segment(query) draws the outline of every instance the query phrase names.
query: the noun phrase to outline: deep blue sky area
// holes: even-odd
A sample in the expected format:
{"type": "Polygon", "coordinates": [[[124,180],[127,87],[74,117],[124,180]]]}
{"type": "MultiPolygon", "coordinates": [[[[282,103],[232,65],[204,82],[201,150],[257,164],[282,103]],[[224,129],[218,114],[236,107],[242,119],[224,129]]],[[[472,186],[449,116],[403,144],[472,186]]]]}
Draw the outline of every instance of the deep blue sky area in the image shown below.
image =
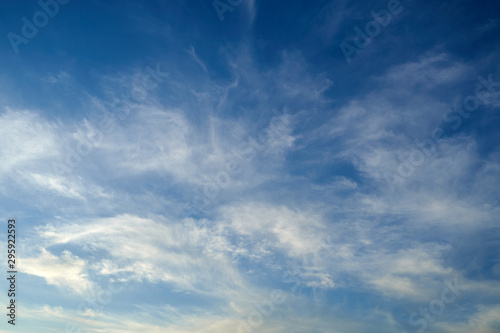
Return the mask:
{"type": "MultiPolygon", "coordinates": [[[[0,326],[2,332],[45,332],[280,333],[435,333],[498,333],[500,325],[500,63],[500,4],[494,1],[340,0],[297,1],[225,0],[164,1],[58,0],[1,1],[0,7],[0,217],[16,220],[16,296],[7,296],[7,281],[2,282],[1,305],[16,301],[16,319],[5,316],[0,326]]],[[[0,237],[7,241],[6,223],[0,237]]]]}

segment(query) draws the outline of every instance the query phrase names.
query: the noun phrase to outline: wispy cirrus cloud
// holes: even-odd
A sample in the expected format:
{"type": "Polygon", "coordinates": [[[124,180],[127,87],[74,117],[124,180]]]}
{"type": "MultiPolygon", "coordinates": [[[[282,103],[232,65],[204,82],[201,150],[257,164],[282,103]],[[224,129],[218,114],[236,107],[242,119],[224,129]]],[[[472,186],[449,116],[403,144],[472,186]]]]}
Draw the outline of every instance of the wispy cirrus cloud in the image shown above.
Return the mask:
{"type": "Polygon", "coordinates": [[[72,4],[58,22],[70,28],[60,32],[48,26],[30,46],[34,53],[6,59],[0,82],[5,95],[0,116],[0,177],[3,215],[17,214],[23,226],[23,277],[47,288],[28,295],[22,312],[29,331],[51,332],[72,323],[89,332],[236,332],[243,324],[263,332],[396,332],[418,328],[407,321],[412,314],[439,297],[444,281],[458,278],[462,294],[426,329],[430,331],[495,331],[498,297],[498,200],[499,154],[496,136],[498,97],[495,32],[498,26],[477,6],[463,2],[451,5],[403,4],[405,11],[348,67],[337,43],[389,2],[365,5],[345,1],[314,4],[247,1],[224,14],[228,19],[221,24],[212,3],[164,2],[72,4]],[[128,286],[103,305],[91,304],[106,282],[125,282],[128,286]],[[456,108],[479,88],[483,94],[479,108],[463,117],[456,108]],[[286,297],[286,302],[262,309],[277,289],[286,297]],[[443,131],[434,146],[421,148],[439,127],[443,131]],[[237,161],[239,168],[227,182],[221,178],[237,161]],[[388,185],[387,175],[404,172],[405,177],[388,185]],[[466,52],[464,46],[470,39],[479,41],[466,52]],[[418,164],[401,169],[406,160],[418,164]]]}

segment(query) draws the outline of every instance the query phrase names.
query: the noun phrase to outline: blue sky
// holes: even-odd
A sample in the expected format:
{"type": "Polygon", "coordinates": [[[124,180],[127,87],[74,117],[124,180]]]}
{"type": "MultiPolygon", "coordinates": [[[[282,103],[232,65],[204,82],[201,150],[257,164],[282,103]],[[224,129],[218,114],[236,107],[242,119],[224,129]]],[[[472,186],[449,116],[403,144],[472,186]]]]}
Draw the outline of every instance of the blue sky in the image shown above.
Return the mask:
{"type": "MultiPolygon", "coordinates": [[[[0,25],[3,36],[0,46],[0,190],[2,219],[16,218],[18,235],[18,315],[15,328],[3,319],[0,332],[195,332],[332,333],[472,332],[491,333],[500,331],[500,232],[499,228],[500,126],[499,5],[493,1],[273,1],[245,0],[197,1],[5,1],[0,4],[0,25]]],[[[6,292],[0,293],[2,305],[9,302],[6,292]]],[[[6,226],[0,233],[6,239],[6,226]]]]}

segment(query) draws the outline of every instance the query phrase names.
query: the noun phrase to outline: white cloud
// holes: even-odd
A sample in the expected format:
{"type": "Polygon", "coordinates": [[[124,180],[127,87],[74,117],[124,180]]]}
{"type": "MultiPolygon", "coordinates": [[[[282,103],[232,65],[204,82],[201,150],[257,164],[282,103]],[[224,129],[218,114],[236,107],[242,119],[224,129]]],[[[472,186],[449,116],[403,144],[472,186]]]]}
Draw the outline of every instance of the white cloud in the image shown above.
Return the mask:
{"type": "Polygon", "coordinates": [[[21,168],[34,167],[40,160],[57,157],[59,152],[58,138],[55,125],[48,122],[44,119],[34,113],[26,111],[15,111],[8,108],[4,113],[0,114],[0,131],[2,134],[0,145],[0,156],[2,160],[0,167],[0,175],[2,176],[16,168],[21,168]]]}
{"type": "Polygon", "coordinates": [[[248,203],[244,204],[239,204],[222,208],[222,215],[229,224],[228,226],[237,234],[252,237],[252,241],[263,241],[265,245],[275,247],[279,250],[286,251],[287,254],[293,257],[303,257],[313,255],[316,248],[321,240],[321,233],[325,228],[320,215],[309,212],[294,211],[285,206],[276,206],[254,203],[248,203]]]}
{"type": "Polygon", "coordinates": [[[61,71],[56,74],[50,74],[45,77],[42,78],[42,82],[43,81],[47,83],[52,84],[63,82],[69,78],[70,78],[70,76],[68,72],[64,71],[61,71]]]}
{"type": "MultiPolygon", "coordinates": [[[[434,287],[446,276],[457,273],[445,255],[454,248],[449,238],[440,245],[428,241],[428,227],[440,226],[436,233],[456,228],[492,225],[498,213],[496,180],[500,169],[496,152],[484,160],[477,155],[477,142],[469,136],[462,135],[441,141],[439,152],[432,156],[393,194],[386,188],[384,174],[396,169],[412,148],[412,140],[425,138],[441,119],[448,104],[431,96],[427,90],[450,84],[470,73],[467,66],[451,61],[443,54],[422,57],[419,61],[394,67],[383,76],[371,80],[382,86],[379,90],[347,102],[331,120],[310,136],[301,137],[294,132],[295,126],[303,124],[304,110],[320,108],[329,104],[323,93],[333,84],[322,76],[309,76],[306,63],[299,53],[284,52],[280,68],[264,73],[256,69],[245,49],[230,60],[234,77],[230,84],[208,87],[189,83],[182,87],[196,103],[179,107],[161,105],[154,96],[141,103],[129,103],[123,107],[133,111],[117,130],[108,136],[69,178],[57,176],[47,167],[47,161],[64,159],[64,142],[81,142],[94,128],[86,119],[76,131],[71,124],[54,125],[30,112],[6,112],[0,116],[16,130],[5,127],[11,138],[0,146],[0,153],[10,159],[1,168],[2,175],[15,173],[31,187],[44,189],[43,193],[87,201],[94,210],[90,213],[78,206],[75,210],[87,214],[73,223],[53,223],[37,229],[33,242],[44,241],[49,246],[79,246],[85,251],[102,251],[104,257],[92,263],[66,252],[58,257],[43,249],[40,256],[25,259],[26,273],[43,277],[49,283],[81,293],[92,288],[94,278],[124,276],[129,280],[164,284],[176,291],[220,298],[237,313],[244,313],[249,308],[246,304],[252,297],[264,295],[267,288],[250,283],[240,264],[247,259],[266,271],[261,275],[298,266],[303,268],[304,285],[313,289],[350,288],[395,300],[418,302],[433,296],[434,287]],[[138,179],[142,176],[167,176],[171,185],[203,185],[213,175],[225,168],[225,163],[245,140],[257,138],[263,123],[273,116],[265,115],[274,104],[289,104],[292,112],[280,117],[287,125],[245,166],[248,170],[228,187],[228,202],[207,219],[176,219],[144,214],[144,209],[169,215],[178,202],[154,192],[133,195],[115,186],[112,181],[138,179]],[[256,199],[258,190],[245,203],[233,200],[250,188],[258,189],[270,180],[296,180],[282,168],[290,151],[310,148],[307,143],[324,138],[343,141],[328,156],[328,163],[349,160],[360,173],[360,177],[335,175],[327,185],[313,185],[308,181],[306,189],[297,189],[297,195],[308,197],[295,206],[277,205],[272,197],[256,199]],[[326,236],[331,236],[328,254],[321,262],[315,261],[316,252],[326,236]],[[224,112],[236,106],[241,118],[228,120],[223,117],[224,112]],[[191,110],[200,106],[206,119],[193,119],[191,110]],[[309,187],[326,191],[320,196],[307,196],[309,187]],[[412,93],[417,84],[426,87],[421,94],[412,93]],[[131,202],[141,197],[141,204],[131,202]]],[[[183,316],[183,323],[140,323],[121,317],[103,323],[97,314],[89,313],[93,332],[157,331],[168,332],[216,332],[233,330],[238,321],[230,315],[183,316]]],[[[289,328],[301,332],[317,324],[326,332],[332,330],[305,317],[288,321],[270,319],[262,331],[275,333],[289,328]]],[[[106,93],[117,94],[127,79],[127,75],[109,80],[106,93]]],[[[345,330],[364,331],[362,323],[344,323],[345,330]]],[[[483,292],[495,289],[495,283],[470,286],[483,292]]],[[[103,109],[107,102],[91,96],[91,104],[103,109]]],[[[192,48],[191,56],[203,68],[207,68],[192,48]]],[[[64,310],[49,308],[53,312],[62,318],[64,310]]],[[[137,82],[143,79],[143,74],[133,74],[137,82]]],[[[182,313],[175,309],[169,315],[182,313]]]]}
{"type": "Polygon", "coordinates": [[[391,86],[400,88],[404,87],[407,89],[413,87],[418,84],[423,84],[425,88],[430,90],[441,84],[454,83],[464,78],[465,74],[472,74],[472,69],[462,63],[452,61],[448,55],[444,53],[436,53],[432,52],[420,58],[418,61],[405,63],[401,65],[394,66],[383,76],[382,81],[391,86]]]}
{"type": "Polygon", "coordinates": [[[477,312],[468,317],[464,322],[438,322],[435,324],[437,329],[441,332],[464,333],[468,332],[487,333],[497,333],[500,326],[500,308],[497,304],[496,306],[477,306],[477,312]]]}
{"type": "Polygon", "coordinates": [[[93,286],[88,277],[87,268],[88,262],[75,256],[68,251],[64,251],[61,256],[56,256],[42,248],[42,253],[37,257],[23,258],[20,262],[20,271],[24,273],[41,277],[45,279],[48,284],[55,285],[62,288],[70,290],[79,294],[89,293],[93,286]]]}
{"type": "Polygon", "coordinates": [[[199,57],[196,52],[193,46],[191,46],[189,51],[188,52],[196,63],[206,72],[207,72],[207,68],[205,64],[203,62],[199,57]]]}
{"type": "Polygon", "coordinates": [[[207,226],[197,225],[192,220],[186,220],[182,223],[172,222],[160,217],[150,219],[127,215],[115,216],[117,217],[98,219],[77,224],[54,226],[50,225],[40,228],[40,236],[50,244],[70,244],[84,246],[107,251],[108,255],[105,259],[93,264],[91,269],[99,274],[112,275],[120,274],[139,281],[156,282],[161,281],[171,284],[173,288],[186,292],[195,292],[224,298],[230,295],[245,294],[251,290],[231,261],[231,246],[226,239],[207,226]]]}

